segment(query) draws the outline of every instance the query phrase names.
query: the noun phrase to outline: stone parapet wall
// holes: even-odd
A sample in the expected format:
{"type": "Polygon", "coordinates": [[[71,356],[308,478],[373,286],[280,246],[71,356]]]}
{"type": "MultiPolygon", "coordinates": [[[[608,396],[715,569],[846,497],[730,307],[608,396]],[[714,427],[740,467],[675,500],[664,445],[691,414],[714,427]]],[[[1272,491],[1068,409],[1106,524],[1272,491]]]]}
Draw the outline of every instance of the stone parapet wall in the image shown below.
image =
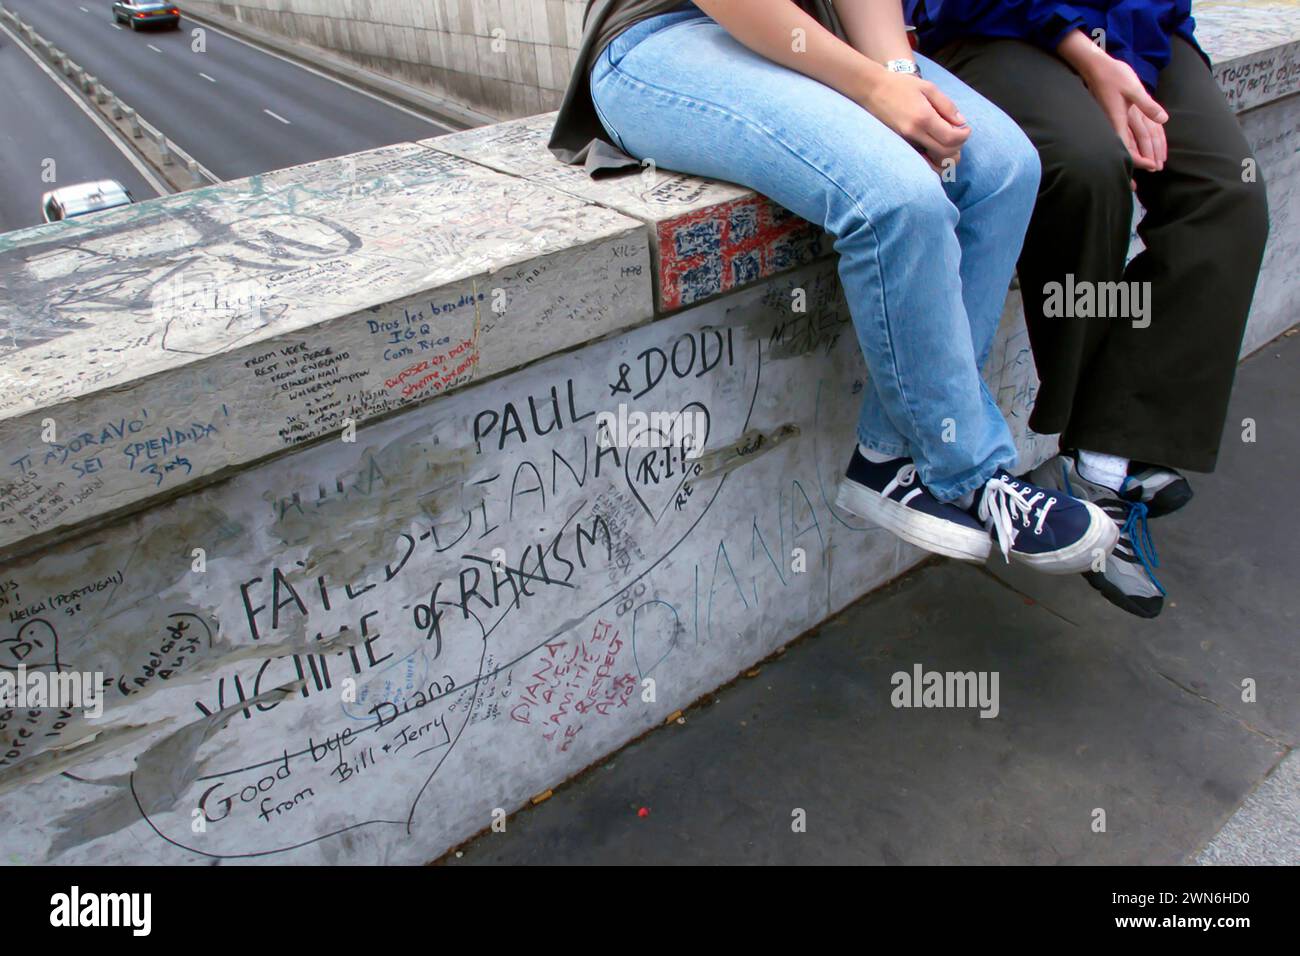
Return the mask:
{"type": "MultiPolygon", "coordinates": [[[[0,830],[7,862],[424,862],[612,752],[924,557],[833,505],[866,379],[827,237],[746,190],[655,169],[596,183],[553,162],[542,145],[550,118],[540,116],[255,177],[106,214],[0,236],[0,377],[0,673],[83,675],[103,691],[101,715],[24,704],[0,710],[0,830]],[[602,414],[619,424],[646,415],[661,439],[641,445],[601,441],[602,414]]],[[[1239,77],[1244,124],[1268,183],[1274,227],[1245,348],[1253,350],[1294,323],[1298,101],[1239,77]]],[[[1037,381],[1015,291],[984,376],[1014,428],[1026,467],[1052,454],[1055,442],[1026,429],[1037,381]]]]}

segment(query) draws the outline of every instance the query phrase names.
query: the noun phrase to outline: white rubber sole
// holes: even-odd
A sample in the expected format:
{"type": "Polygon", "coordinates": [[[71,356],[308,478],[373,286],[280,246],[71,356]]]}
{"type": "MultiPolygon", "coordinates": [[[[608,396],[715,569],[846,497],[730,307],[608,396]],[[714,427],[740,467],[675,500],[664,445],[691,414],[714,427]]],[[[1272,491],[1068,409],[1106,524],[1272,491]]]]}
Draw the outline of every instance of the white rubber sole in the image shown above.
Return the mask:
{"type": "Polygon", "coordinates": [[[1098,551],[1108,556],[1118,541],[1120,531],[1114,521],[1100,508],[1091,502],[1079,499],[1089,511],[1091,518],[1091,525],[1082,539],[1067,548],[1040,555],[1023,554],[1012,550],[1010,556],[1012,560],[1045,574],[1074,574],[1092,570],[1098,551]]]}
{"type": "MultiPolygon", "coordinates": [[[[927,551],[963,561],[982,563],[987,560],[992,548],[992,541],[987,531],[967,529],[948,521],[911,509],[854,482],[843,479],[839,486],[836,503],[840,507],[891,532],[903,540],[927,551]]],[[[1106,519],[1113,529],[1113,523],[1106,519]]]]}

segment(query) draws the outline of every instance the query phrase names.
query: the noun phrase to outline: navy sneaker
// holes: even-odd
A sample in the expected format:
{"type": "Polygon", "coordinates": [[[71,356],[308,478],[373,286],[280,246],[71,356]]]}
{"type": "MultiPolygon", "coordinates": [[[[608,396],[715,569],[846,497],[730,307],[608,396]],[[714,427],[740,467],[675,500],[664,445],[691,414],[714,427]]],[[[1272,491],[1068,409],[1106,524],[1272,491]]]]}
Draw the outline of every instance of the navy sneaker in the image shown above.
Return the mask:
{"type": "Polygon", "coordinates": [[[1180,509],[1192,499],[1193,493],[1188,480],[1173,469],[1131,461],[1124,484],[1120,491],[1120,498],[1146,505],[1146,517],[1154,518],[1164,516],[1180,509]]]}
{"type": "Polygon", "coordinates": [[[1042,572],[1054,574],[1078,573],[1090,570],[1100,555],[1109,554],[1117,543],[1119,530],[1113,520],[1095,504],[1074,497],[1054,488],[1044,488],[1000,470],[977,494],[972,511],[986,526],[1008,562],[1012,559],[1042,572]]]}
{"type": "Polygon", "coordinates": [[[1130,501],[1120,497],[1121,492],[1087,479],[1078,472],[1076,458],[1070,454],[1062,454],[1046,462],[1030,473],[1030,478],[1038,484],[1089,500],[1105,511],[1119,530],[1119,540],[1113,552],[1098,571],[1095,566],[1084,573],[1085,579],[1109,601],[1126,612],[1148,619],[1156,617],[1161,612],[1166,591],[1153,572],[1159,563],[1147,524],[1148,506],[1141,501],[1130,501]]]}
{"type": "Polygon", "coordinates": [[[912,459],[900,458],[882,463],[871,463],[855,448],[847,473],[840,485],[837,497],[838,506],[892,532],[904,540],[927,551],[966,561],[984,562],[991,551],[991,540],[985,527],[960,507],[939,501],[920,482],[912,459]]]}

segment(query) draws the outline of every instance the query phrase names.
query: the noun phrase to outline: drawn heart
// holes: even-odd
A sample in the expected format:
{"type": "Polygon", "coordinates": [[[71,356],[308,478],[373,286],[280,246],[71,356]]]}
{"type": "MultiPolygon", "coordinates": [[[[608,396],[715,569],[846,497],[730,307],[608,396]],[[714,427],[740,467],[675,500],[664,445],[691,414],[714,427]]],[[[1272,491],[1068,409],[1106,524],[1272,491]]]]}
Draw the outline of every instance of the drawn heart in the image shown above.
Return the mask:
{"type": "Polygon", "coordinates": [[[616,436],[624,441],[631,441],[633,446],[624,448],[624,475],[629,490],[656,526],[676,500],[684,484],[694,475],[696,460],[707,448],[711,422],[708,410],[701,402],[690,402],[666,422],[661,412],[646,417],[649,423],[645,428],[633,429],[632,422],[635,412],[627,415],[630,435],[616,436]]]}

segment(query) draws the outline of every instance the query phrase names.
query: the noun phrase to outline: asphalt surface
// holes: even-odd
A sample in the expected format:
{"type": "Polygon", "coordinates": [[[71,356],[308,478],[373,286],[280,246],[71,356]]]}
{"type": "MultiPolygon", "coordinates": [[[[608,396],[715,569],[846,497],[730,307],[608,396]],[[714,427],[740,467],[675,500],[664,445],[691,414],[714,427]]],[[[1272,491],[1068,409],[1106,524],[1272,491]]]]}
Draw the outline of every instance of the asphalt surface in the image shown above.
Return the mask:
{"type": "Polygon", "coordinates": [[[1291,504],[1300,447],[1300,334],[1267,344],[1240,367],[1217,473],[1191,476],[1196,496],[1183,510],[1151,524],[1169,597],[1161,617],[1145,622],[1110,606],[1078,576],[1053,577],[991,563],[983,568],[938,559],[862,600],[762,667],[686,710],[683,724],[658,728],[557,791],[548,801],[510,817],[505,832],[485,832],[447,862],[466,864],[904,863],[909,864],[1295,864],[1300,858],[1295,748],[1300,740],[1300,598],[1295,585],[1300,514],[1291,504]],[[928,671],[998,672],[1000,708],[990,720],[971,708],[903,709],[892,707],[893,676],[919,663],[928,671]],[[1242,442],[1240,423],[1247,416],[1257,421],[1257,442],[1242,442]]]}
{"type": "Polygon", "coordinates": [[[0,233],[43,222],[39,204],[43,193],[58,186],[106,178],[118,179],[138,201],[157,194],[136,168],[75,101],[60,88],[21,47],[0,30],[0,85],[4,98],[0,118],[0,233]],[[53,183],[45,178],[52,167],[53,183]]]}
{"type": "MultiPolygon", "coordinates": [[[[448,128],[205,26],[206,52],[194,52],[192,30],[202,25],[183,16],[179,30],[133,30],[114,24],[108,0],[3,0],[5,6],[106,84],[124,101],[221,179],[232,179],[399,142],[434,137],[448,128]]],[[[6,115],[22,106],[7,97],[6,115]]],[[[10,174],[6,170],[3,191],[10,191],[10,174]]]]}

